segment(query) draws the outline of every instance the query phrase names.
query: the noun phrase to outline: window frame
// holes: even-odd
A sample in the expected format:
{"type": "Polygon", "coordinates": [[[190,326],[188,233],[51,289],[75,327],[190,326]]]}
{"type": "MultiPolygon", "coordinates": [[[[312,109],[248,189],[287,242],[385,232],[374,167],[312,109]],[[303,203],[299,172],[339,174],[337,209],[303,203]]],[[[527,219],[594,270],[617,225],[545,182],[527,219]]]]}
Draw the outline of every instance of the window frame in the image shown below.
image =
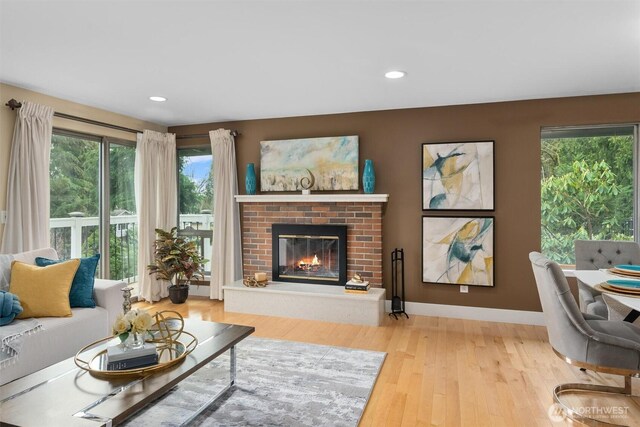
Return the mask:
{"type": "MultiPolygon", "coordinates": [[[[540,148],[544,139],[557,138],[568,138],[581,136],[579,131],[597,130],[588,136],[610,136],[615,135],[615,132],[607,132],[607,130],[631,128],[633,137],[633,199],[633,241],[640,243],[640,165],[640,123],[634,123],[607,124],[585,125],[559,126],[545,126],[540,128],[540,148]],[[601,133],[596,131],[602,129],[601,133]],[[551,133],[555,133],[555,135],[548,135],[551,133]]],[[[563,270],[568,277],[573,277],[571,272],[575,269],[575,264],[562,264],[563,270]]],[[[542,242],[542,233],[541,235],[541,244],[542,242]]]]}

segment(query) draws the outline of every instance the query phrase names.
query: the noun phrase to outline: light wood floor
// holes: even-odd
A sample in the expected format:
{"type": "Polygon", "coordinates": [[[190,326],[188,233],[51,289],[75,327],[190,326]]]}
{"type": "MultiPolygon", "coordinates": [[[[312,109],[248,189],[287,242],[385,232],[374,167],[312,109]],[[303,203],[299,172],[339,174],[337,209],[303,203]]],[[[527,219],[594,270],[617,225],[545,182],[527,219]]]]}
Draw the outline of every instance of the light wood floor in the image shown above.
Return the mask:
{"type": "MultiPolygon", "coordinates": [[[[551,391],[555,385],[565,382],[589,382],[622,386],[622,378],[590,372],[584,373],[560,360],[552,351],[544,327],[420,316],[399,320],[387,319],[382,327],[361,326],[264,316],[225,313],[221,302],[191,296],[185,305],[173,305],[167,300],[155,304],[137,303],[136,307],[154,310],[176,310],[186,317],[211,321],[249,325],[256,327],[255,336],[354,348],[384,351],[387,356],[360,425],[365,426],[555,426],[546,414],[552,402],[551,391]]],[[[634,425],[640,424],[640,420],[627,420],[634,425]]],[[[634,386],[637,390],[640,385],[634,378],[634,386]]]]}

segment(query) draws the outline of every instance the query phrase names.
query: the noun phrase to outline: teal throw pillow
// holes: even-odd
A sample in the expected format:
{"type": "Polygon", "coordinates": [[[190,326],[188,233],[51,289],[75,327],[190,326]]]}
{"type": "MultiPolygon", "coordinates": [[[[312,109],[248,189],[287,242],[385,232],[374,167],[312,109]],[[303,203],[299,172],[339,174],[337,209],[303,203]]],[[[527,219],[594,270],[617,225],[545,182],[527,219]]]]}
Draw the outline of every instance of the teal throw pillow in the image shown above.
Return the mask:
{"type": "MultiPolygon", "coordinates": [[[[100,253],[90,257],[80,259],[80,264],[72,283],[69,296],[69,301],[72,308],[78,307],[95,308],[96,304],[93,295],[95,280],[95,275],[100,257],[100,253]]],[[[36,257],[35,260],[37,266],[43,267],[59,263],[66,260],[53,260],[41,257],[36,257]]]]}

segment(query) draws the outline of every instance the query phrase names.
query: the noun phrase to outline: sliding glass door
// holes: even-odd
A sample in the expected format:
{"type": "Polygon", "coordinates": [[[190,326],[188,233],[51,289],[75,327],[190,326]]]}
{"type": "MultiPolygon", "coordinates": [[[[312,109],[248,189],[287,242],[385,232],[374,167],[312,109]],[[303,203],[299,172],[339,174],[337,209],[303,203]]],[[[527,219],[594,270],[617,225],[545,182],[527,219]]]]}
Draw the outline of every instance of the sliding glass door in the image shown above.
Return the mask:
{"type": "Polygon", "coordinates": [[[91,136],[73,134],[55,130],[52,139],[50,166],[50,237],[52,247],[56,249],[60,258],[73,258],[91,256],[100,251],[100,159],[101,139],[91,136]]]}
{"type": "MultiPolygon", "coordinates": [[[[212,157],[210,146],[179,149],[177,153],[178,179],[179,215],[178,221],[179,235],[196,241],[202,256],[209,260],[211,259],[211,251],[213,227],[213,218],[212,214],[213,200],[212,157]]],[[[211,274],[210,260],[205,266],[206,275],[211,274]]]]}
{"type": "Polygon", "coordinates": [[[52,140],[50,167],[50,230],[51,244],[62,258],[85,257],[100,253],[101,259],[97,277],[123,280],[129,284],[137,281],[137,225],[134,186],[135,144],[131,142],[102,137],[68,132],[54,129],[52,140]]]}
{"type": "Polygon", "coordinates": [[[134,175],[135,161],[135,147],[133,143],[128,144],[107,139],[109,150],[109,250],[109,279],[122,279],[129,284],[137,282],[138,229],[137,224],[134,175]]]}

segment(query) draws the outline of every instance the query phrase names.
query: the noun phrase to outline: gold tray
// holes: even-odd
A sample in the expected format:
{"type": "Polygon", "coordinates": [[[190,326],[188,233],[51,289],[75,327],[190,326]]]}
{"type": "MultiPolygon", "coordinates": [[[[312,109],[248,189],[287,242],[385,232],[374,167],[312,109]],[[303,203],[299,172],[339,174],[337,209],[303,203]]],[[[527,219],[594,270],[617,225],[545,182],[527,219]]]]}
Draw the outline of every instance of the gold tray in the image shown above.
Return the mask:
{"type": "Polygon", "coordinates": [[[197,347],[198,341],[196,337],[183,329],[184,320],[177,312],[167,311],[155,313],[156,322],[150,331],[155,337],[144,341],[156,343],[159,363],[150,366],[121,370],[107,370],[107,353],[106,344],[119,345],[120,341],[117,336],[106,337],[88,344],[77,352],[74,358],[75,364],[80,368],[87,371],[94,376],[102,378],[129,376],[139,376],[169,368],[180,363],[197,347]],[[168,318],[164,316],[169,313],[179,316],[168,318]],[[98,346],[105,347],[99,350],[98,346]]]}

